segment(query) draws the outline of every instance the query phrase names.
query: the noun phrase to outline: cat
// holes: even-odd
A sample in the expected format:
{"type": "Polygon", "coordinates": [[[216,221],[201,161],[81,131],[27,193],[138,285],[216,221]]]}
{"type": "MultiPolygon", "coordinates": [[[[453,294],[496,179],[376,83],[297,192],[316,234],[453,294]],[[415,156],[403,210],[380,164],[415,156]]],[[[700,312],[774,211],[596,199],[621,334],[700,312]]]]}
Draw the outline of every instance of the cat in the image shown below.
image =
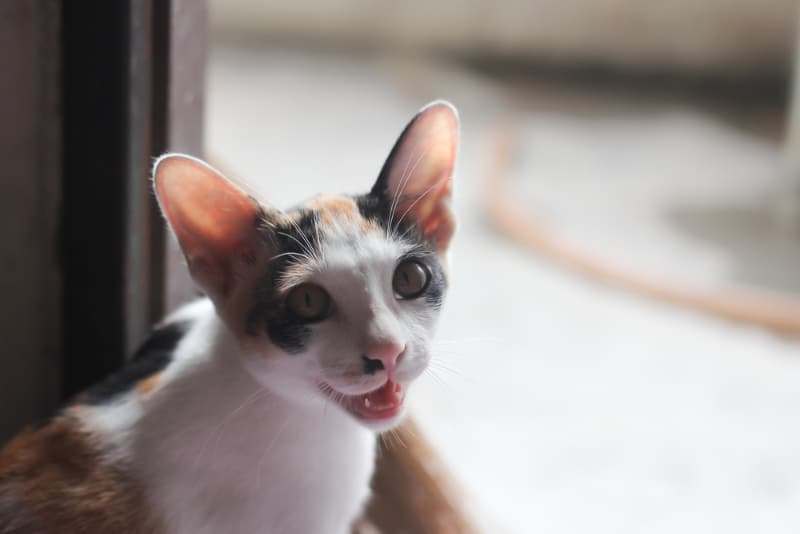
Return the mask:
{"type": "Polygon", "coordinates": [[[455,226],[450,202],[459,131],[458,114],[448,102],[436,101],[422,108],[403,130],[369,193],[357,196],[317,196],[286,212],[254,199],[206,163],[186,155],[168,154],[156,160],[152,178],[158,203],[184,254],[191,277],[207,297],[180,308],[160,324],[124,370],[83,393],[40,429],[25,430],[0,452],[0,533],[285,533],[332,534],[348,532],[367,502],[376,449],[376,433],[393,428],[403,418],[409,386],[429,365],[432,338],[448,284],[446,254],[455,226]]]}

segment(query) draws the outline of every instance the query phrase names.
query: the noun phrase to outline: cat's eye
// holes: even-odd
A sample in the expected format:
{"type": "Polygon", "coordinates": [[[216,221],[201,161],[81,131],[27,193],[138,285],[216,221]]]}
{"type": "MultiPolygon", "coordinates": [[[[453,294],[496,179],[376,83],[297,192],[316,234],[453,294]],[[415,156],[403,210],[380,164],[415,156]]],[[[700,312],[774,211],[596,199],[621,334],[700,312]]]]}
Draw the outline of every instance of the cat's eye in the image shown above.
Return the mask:
{"type": "Polygon", "coordinates": [[[331,299],[327,292],[321,287],[315,284],[309,283],[305,283],[296,287],[289,292],[286,301],[287,308],[292,314],[306,322],[312,322],[321,320],[325,318],[330,314],[331,308],[331,299]]]}
{"type": "Polygon", "coordinates": [[[392,282],[394,291],[400,298],[407,299],[411,299],[419,297],[427,288],[430,281],[430,274],[427,268],[419,262],[412,260],[407,260],[402,262],[397,266],[393,276],[392,282]]]}

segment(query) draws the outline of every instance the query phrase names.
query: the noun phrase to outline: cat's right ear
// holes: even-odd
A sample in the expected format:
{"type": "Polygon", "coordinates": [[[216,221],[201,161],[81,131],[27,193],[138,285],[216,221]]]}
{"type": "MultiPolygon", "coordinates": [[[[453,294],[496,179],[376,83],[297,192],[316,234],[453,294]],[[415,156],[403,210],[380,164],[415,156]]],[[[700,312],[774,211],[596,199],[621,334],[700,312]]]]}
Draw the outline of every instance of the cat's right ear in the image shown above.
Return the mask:
{"type": "Polygon", "coordinates": [[[265,247],[263,236],[259,233],[259,224],[265,213],[260,204],[206,163],[192,157],[178,154],[169,154],[157,159],[153,171],[154,189],[161,209],[179,243],[187,262],[190,273],[197,284],[214,300],[223,300],[230,295],[239,276],[239,271],[254,263],[265,247]]]}
{"type": "Polygon", "coordinates": [[[413,222],[424,237],[430,241],[440,253],[447,249],[455,227],[454,215],[450,206],[453,175],[459,136],[459,121],[457,112],[449,102],[435,101],[422,108],[405,128],[390,153],[370,194],[389,201],[389,224],[398,224],[403,221],[413,222]]]}

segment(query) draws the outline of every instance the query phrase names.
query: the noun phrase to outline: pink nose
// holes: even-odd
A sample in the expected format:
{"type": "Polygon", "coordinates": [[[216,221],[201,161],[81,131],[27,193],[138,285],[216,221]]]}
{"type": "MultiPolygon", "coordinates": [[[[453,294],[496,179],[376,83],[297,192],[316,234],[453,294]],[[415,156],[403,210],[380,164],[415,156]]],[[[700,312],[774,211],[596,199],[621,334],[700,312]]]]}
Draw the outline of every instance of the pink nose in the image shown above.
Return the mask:
{"type": "Polygon", "coordinates": [[[405,350],[405,344],[392,340],[390,341],[383,341],[371,343],[367,348],[367,351],[363,358],[364,364],[364,372],[367,374],[373,374],[380,370],[385,369],[391,378],[398,360],[405,350]]]}

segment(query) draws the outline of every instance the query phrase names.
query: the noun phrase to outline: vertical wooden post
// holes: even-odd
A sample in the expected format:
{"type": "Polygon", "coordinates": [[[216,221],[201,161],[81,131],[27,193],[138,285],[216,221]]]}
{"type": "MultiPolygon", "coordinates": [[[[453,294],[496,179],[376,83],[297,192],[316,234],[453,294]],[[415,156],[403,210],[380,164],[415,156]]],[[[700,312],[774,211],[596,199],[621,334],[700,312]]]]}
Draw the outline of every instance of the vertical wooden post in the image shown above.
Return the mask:
{"type": "MultiPolygon", "coordinates": [[[[204,148],[204,93],[207,50],[207,5],[205,1],[187,0],[171,0],[159,4],[156,21],[162,27],[159,31],[163,35],[164,51],[159,69],[160,77],[157,81],[160,90],[164,91],[158,98],[158,111],[165,119],[159,123],[162,129],[158,131],[155,145],[159,153],[170,151],[186,153],[203,158],[204,148]]],[[[165,310],[169,311],[197,295],[197,291],[188,276],[181,253],[171,235],[163,240],[160,245],[165,252],[165,260],[161,264],[164,270],[162,274],[165,310]]]]}
{"type": "Polygon", "coordinates": [[[202,100],[206,34],[206,6],[203,0],[127,0],[118,2],[86,0],[63,3],[63,100],[65,116],[64,189],[61,242],[64,288],[62,315],[64,321],[63,394],[69,397],[119,367],[146,335],[152,323],[162,316],[165,306],[165,228],[155,206],[149,180],[152,158],[171,148],[200,154],[202,146],[202,100]],[[186,87],[192,87],[192,94],[187,96],[186,87]]]}
{"type": "Polygon", "coordinates": [[[0,158],[2,162],[0,181],[0,337],[0,443],[14,433],[24,424],[47,413],[57,402],[59,363],[58,359],[60,322],[59,304],[60,290],[57,239],[60,198],[61,118],[59,99],[59,0],[3,0],[0,4],[0,158]]]}

